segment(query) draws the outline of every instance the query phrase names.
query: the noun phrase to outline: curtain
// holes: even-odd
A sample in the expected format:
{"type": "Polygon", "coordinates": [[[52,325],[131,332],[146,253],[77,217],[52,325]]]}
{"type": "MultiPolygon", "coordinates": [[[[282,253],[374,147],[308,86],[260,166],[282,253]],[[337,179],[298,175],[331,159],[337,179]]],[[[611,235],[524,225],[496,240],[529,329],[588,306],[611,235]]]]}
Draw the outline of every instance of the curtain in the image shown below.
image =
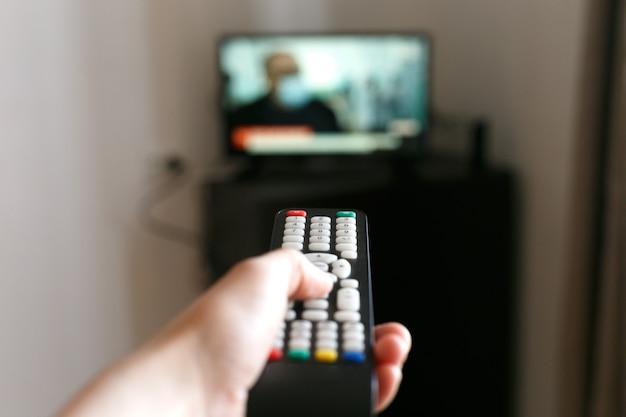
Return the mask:
{"type": "Polygon", "coordinates": [[[592,314],[590,368],[588,415],[592,417],[626,417],[626,235],[626,40],[625,36],[626,12],[623,1],[616,5],[614,17],[616,19],[611,44],[612,54],[609,59],[609,71],[610,87],[608,93],[608,107],[606,158],[607,165],[605,193],[605,211],[600,215],[605,216],[601,245],[597,291],[592,314]]]}
{"type": "Polygon", "coordinates": [[[626,34],[626,13],[625,0],[610,0],[603,2],[593,1],[590,5],[588,43],[585,57],[589,60],[583,78],[582,95],[577,187],[574,193],[574,231],[571,247],[571,269],[567,278],[564,337],[562,347],[560,417],[626,417],[626,34]]]}

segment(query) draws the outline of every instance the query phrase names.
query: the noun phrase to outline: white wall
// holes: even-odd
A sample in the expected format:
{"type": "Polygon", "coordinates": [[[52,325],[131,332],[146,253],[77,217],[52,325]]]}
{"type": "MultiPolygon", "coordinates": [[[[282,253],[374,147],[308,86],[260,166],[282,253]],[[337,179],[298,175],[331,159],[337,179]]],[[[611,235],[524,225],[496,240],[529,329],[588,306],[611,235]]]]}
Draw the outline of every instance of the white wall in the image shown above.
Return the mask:
{"type": "Polygon", "coordinates": [[[93,373],[146,338],[200,291],[203,272],[199,250],[154,236],[139,227],[135,216],[142,197],[162,179],[155,165],[159,157],[173,150],[185,155],[197,169],[196,182],[160,206],[156,212],[162,218],[190,229],[200,229],[198,185],[220,162],[212,98],[215,93],[214,36],[221,30],[301,29],[306,30],[413,28],[430,30],[435,38],[435,101],[438,109],[455,114],[487,116],[493,124],[492,159],[518,171],[522,193],[522,241],[519,417],[550,417],[555,415],[556,366],[564,266],[575,115],[585,0],[482,0],[447,2],[432,0],[396,0],[384,3],[372,0],[182,0],[175,2],[149,0],[92,2],[77,0],[6,0],[0,4],[0,305],[0,413],[14,417],[47,415],[93,373]]]}

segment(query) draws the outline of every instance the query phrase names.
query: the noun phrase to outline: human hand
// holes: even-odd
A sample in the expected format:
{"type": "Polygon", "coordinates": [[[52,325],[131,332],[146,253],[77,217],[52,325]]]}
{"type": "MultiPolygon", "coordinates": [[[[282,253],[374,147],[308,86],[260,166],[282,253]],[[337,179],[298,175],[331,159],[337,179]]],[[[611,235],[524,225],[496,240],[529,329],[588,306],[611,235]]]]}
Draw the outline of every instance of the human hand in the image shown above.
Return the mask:
{"type": "MultiPolygon", "coordinates": [[[[328,275],[321,272],[298,251],[290,249],[278,249],[271,252],[239,262],[147,344],[104,371],[71,400],[57,417],[94,416],[190,416],[244,417],[248,393],[262,372],[287,307],[288,299],[300,300],[324,296],[332,289],[332,282],[328,275]]],[[[395,398],[402,379],[402,368],[411,347],[411,335],[401,323],[386,323],[375,326],[375,352],[378,385],[377,412],[384,410],[395,398]]]]}

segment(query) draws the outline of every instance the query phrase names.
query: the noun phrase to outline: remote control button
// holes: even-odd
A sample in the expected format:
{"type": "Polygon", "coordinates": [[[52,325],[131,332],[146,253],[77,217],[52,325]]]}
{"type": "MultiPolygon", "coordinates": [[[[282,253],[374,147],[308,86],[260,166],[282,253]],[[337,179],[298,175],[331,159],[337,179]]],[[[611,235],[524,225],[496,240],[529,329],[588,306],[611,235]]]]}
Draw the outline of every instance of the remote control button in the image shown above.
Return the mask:
{"type": "Polygon", "coordinates": [[[287,216],[285,220],[286,224],[288,222],[295,222],[302,223],[306,223],[306,218],[302,216],[287,216]]]}
{"type": "Polygon", "coordinates": [[[301,320],[296,320],[291,323],[291,328],[294,329],[294,328],[301,329],[308,329],[308,330],[312,329],[312,323],[313,322],[300,319],[301,320]]]}
{"type": "Polygon", "coordinates": [[[338,278],[347,278],[351,273],[351,266],[350,262],[345,259],[340,259],[332,263],[332,268],[331,270],[333,274],[337,275],[338,278]]]}
{"type": "Polygon", "coordinates": [[[302,329],[292,329],[290,332],[289,336],[289,340],[305,340],[309,341],[311,338],[312,334],[310,330],[302,329]]]}
{"type": "Polygon", "coordinates": [[[272,349],[270,352],[268,360],[271,361],[279,361],[281,358],[282,360],[283,354],[282,349],[272,349]]]}
{"type": "Polygon", "coordinates": [[[336,339],[332,339],[328,338],[329,339],[320,339],[316,340],[316,348],[319,349],[330,349],[337,350],[338,348],[338,343],[336,339]]]}
{"type": "Polygon", "coordinates": [[[334,315],[334,319],[339,322],[357,321],[361,321],[361,316],[359,312],[351,311],[345,311],[341,310],[343,311],[336,311],[334,315]]]}
{"type": "Polygon", "coordinates": [[[304,310],[302,313],[302,318],[306,320],[315,321],[320,321],[327,320],[328,318],[328,312],[323,310],[317,310],[312,309],[308,310],[304,310]]]}
{"type": "Polygon", "coordinates": [[[347,362],[356,363],[363,363],[365,360],[365,354],[362,352],[344,352],[342,356],[343,360],[347,362]]]}
{"type": "Polygon", "coordinates": [[[296,318],[296,314],[295,310],[291,309],[290,309],[286,311],[285,320],[287,321],[291,321],[295,319],[296,318]]]}
{"type": "Polygon", "coordinates": [[[343,230],[356,231],[356,226],[355,224],[345,223],[337,223],[336,226],[336,230],[339,231],[343,230]]]}
{"type": "Polygon", "coordinates": [[[303,248],[303,243],[293,242],[285,242],[280,245],[284,248],[291,248],[296,249],[301,251],[303,248]]]}
{"type": "Polygon", "coordinates": [[[342,345],[342,347],[344,351],[357,352],[363,352],[365,349],[365,345],[363,342],[355,340],[346,340],[342,345]]]}
{"type": "Polygon", "coordinates": [[[331,231],[330,230],[322,229],[311,229],[310,232],[310,236],[321,236],[330,237],[331,233],[331,231]]]}
{"type": "Polygon", "coordinates": [[[347,331],[349,332],[344,332],[342,335],[343,340],[346,341],[350,340],[353,341],[360,342],[364,342],[365,338],[365,336],[363,332],[355,331],[347,331]]]}
{"type": "Polygon", "coordinates": [[[307,214],[306,211],[302,210],[289,210],[286,212],[286,216],[293,216],[306,217],[307,214]]]}
{"type": "Polygon", "coordinates": [[[325,223],[330,224],[331,222],[331,218],[327,216],[312,216],[311,219],[311,223],[325,223]]]}
{"type": "Polygon", "coordinates": [[[337,217],[341,217],[356,218],[356,212],[352,211],[337,211],[336,214],[337,217]]]}
{"type": "Polygon", "coordinates": [[[313,236],[309,237],[309,243],[328,243],[328,245],[331,241],[331,238],[328,236],[324,236],[318,235],[320,236],[313,236]]]}
{"type": "Polygon", "coordinates": [[[285,229],[291,228],[298,229],[305,229],[305,223],[303,222],[287,222],[285,225],[285,229]]]}
{"type": "Polygon", "coordinates": [[[353,288],[342,288],[337,291],[337,308],[340,310],[358,311],[360,308],[360,295],[359,291],[353,288]]]}
{"type": "Polygon", "coordinates": [[[356,224],[356,219],[354,218],[350,218],[345,217],[341,218],[337,218],[336,221],[337,224],[356,224]]]}
{"type": "Polygon", "coordinates": [[[335,243],[338,244],[344,243],[357,244],[357,240],[356,237],[342,236],[336,238],[335,243]]]}
{"type": "Polygon", "coordinates": [[[292,235],[299,236],[304,236],[305,234],[305,233],[304,229],[296,229],[290,228],[292,229],[285,229],[283,233],[283,235],[288,236],[292,235]]]}
{"type": "Polygon", "coordinates": [[[337,361],[338,355],[337,351],[336,350],[328,349],[317,349],[315,352],[315,360],[319,362],[329,363],[333,363],[337,361]]]}
{"type": "Polygon", "coordinates": [[[310,352],[307,350],[289,350],[288,354],[288,358],[298,361],[305,361],[309,359],[310,357],[310,352]]]}
{"type": "Polygon", "coordinates": [[[330,222],[312,222],[310,226],[311,230],[315,229],[324,230],[331,230],[331,226],[330,222]]]}
{"type": "Polygon", "coordinates": [[[316,332],[316,339],[319,343],[322,340],[337,340],[338,336],[338,334],[337,330],[329,329],[321,329],[316,332]]]}
{"type": "Polygon", "coordinates": [[[308,249],[312,251],[329,251],[330,249],[330,244],[328,243],[311,243],[308,245],[308,249]]]}
{"type": "Polygon", "coordinates": [[[343,323],[342,328],[343,331],[357,331],[364,332],[364,324],[360,322],[345,322],[347,323],[343,323]]]}
{"type": "Polygon", "coordinates": [[[303,305],[305,309],[315,309],[324,310],[328,309],[329,305],[329,301],[326,299],[311,299],[303,302],[303,305]]]}
{"type": "Polygon", "coordinates": [[[352,230],[337,230],[336,232],[338,237],[349,237],[356,238],[357,234],[356,231],[352,230]]]}
{"type": "Polygon", "coordinates": [[[330,264],[338,260],[338,256],[334,254],[328,253],[311,252],[304,255],[312,262],[323,262],[327,264],[330,264]]]}
{"type": "Polygon", "coordinates": [[[346,251],[350,251],[357,252],[357,244],[341,243],[340,244],[336,244],[335,249],[340,252],[346,251]]]}
{"type": "MultiPolygon", "coordinates": [[[[310,338],[312,333],[312,326],[309,328],[302,326],[303,327],[297,326],[292,326],[289,331],[289,336],[290,338],[297,337],[310,338]]],[[[341,330],[344,332],[347,330],[343,329],[341,330]]]]}
{"type": "Polygon", "coordinates": [[[316,326],[318,330],[337,330],[338,326],[337,322],[333,321],[320,321],[322,322],[318,322],[316,326]]]}
{"type": "Polygon", "coordinates": [[[345,279],[341,280],[340,285],[341,287],[346,288],[353,288],[357,289],[359,287],[359,283],[358,280],[350,278],[349,279],[345,279]]]}
{"type": "Polygon", "coordinates": [[[346,250],[341,252],[341,257],[347,259],[357,259],[358,255],[359,254],[355,251],[352,251],[346,250]]]}
{"type": "Polygon", "coordinates": [[[307,338],[291,338],[288,343],[290,344],[288,345],[290,350],[309,350],[311,345],[310,340],[307,338]]]}
{"type": "Polygon", "coordinates": [[[304,241],[304,236],[292,235],[286,235],[288,236],[283,236],[283,242],[294,242],[303,243],[304,241]]]}

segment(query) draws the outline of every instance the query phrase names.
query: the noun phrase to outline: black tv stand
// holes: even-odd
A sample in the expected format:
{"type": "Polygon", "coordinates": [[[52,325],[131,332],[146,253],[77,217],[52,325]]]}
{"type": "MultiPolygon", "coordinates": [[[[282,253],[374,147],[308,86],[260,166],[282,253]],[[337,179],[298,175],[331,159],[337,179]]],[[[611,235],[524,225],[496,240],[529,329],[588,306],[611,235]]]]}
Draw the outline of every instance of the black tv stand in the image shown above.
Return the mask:
{"type": "Polygon", "coordinates": [[[309,155],[307,156],[260,156],[247,159],[247,164],[237,175],[237,179],[266,179],[284,176],[308,177],[315,176],[322,178],[329,178],[340,175],[361,175],[374,172],[378,173],[395,172],[399,174],[413,169],[421,160],[413,156],[409,158],[398,156],[375,156],[309,155]]]}
{"type": "Polygon", "coordinates": [[[517,189],[514,175],[507,169],[482,164],[479,170],[471,161],[441,157],[433,157],[418,163],[387,166],[378,169],[355,170],[348,173],[315,173],[305,170],[287,175],[276,173],[262,176],[246,175],[220,181],[207,181],[204,188],[207,245],[206,256],[213,277],[219,277],[238,260],[267,251],[274,214],[283,207],[331,207],[363,209],[370,219],[372,278],[376,322],[395,320],[405,323],[414,335],[414,347],[406,364],[402,386],[394,404],[380,416],[391,417],[426,415],[433,417],[513,417],[514,352],[516,281],[517,189]]]}

